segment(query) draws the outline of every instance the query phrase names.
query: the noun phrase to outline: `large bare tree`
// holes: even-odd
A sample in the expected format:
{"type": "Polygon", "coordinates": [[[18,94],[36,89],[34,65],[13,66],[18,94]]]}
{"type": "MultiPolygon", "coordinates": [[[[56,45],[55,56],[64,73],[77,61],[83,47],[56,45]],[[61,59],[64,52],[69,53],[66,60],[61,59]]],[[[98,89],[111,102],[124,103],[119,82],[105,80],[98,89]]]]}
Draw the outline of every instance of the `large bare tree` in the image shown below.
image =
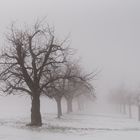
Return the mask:
{"type": "Polygon", "coordinates": [[[46,92],[45,88],[50,86],[52,82],[62,77],[61,73],[56,73],[57,69],[65,63],[66,59],[66,53],[68,49],[64,44],[65,41],[60,42],[56,39],[54,34],[54,30],[46,24],[42,22],[36,22],[33,26],[26,28],[18,28],[14,25],[11,26],[11,28],[6,37],[7,44],[2,53],[0,59],[0,74],[1,86],[3,91],[9,94],[15,93],[20,94],[26,93],[30,95],[32,103],[31,106],[31,121],[30,125],[41,126],[42,122],[40,110],[40,95],[44,92],[46,92]]]}

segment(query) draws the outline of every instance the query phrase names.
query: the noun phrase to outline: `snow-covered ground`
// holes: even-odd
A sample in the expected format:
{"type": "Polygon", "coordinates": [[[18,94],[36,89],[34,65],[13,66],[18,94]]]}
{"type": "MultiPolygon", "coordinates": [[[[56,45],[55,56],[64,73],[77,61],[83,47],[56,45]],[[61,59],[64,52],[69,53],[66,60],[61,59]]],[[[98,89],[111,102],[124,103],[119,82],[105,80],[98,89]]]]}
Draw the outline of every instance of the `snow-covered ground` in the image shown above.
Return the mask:
{"type": "Polygon", "coordinates": [[[8,120],[0,120],[0,140],[31,140],[43,140],[50,139],[54,140],[59,139],[76,140],[80,139],[81,140],[119,140],[117,139],[122,140],[126,139],[131,140],[132,138],[136,140],[140,139],[140,123],[133,119],[131,120],[124,116],[118,115],[119,116],[115,116],[108,114],[75,114],[67,115],[65,114],[61,120],[57,119],[54,114],[49,114],[45,115],[44,113],[43,119],[44,123],[42,127],[38,128],[31,128],[24,125],[29,122],[28,118],[12,118],[8,120]]]}
{"type": "Polygon", "coordinates": [[[92,107],[92,111],[90,110],[83,112],[76,112],[69,115],[65,114],[61,119],[57,119],[55,114],[56,108],[54,107],[55,103],[50,102],[50,99],[46,104],[42,103],[42,106],[46,106],[46,108],[42,107],[41,111],[42,111],[43,126],[38,128],[34,127],[27,127],[26,125],[30,120],[30,101],[28,98],[24,100],[19,98],[8,97],[0,100],[0,136],[0,140],[45,140],[47,139],[56,140],[62,139],[71,140],[123,140],[125,139],[130,140],[134,139],[135,140],[140,140],[140,122],[138,122],[136,116],[131,119],[128,118],[128,115],[119,114],[115,112],[110,111],[109,107],[101,105],[96,104],[92,107]],[[43,110],[47,110],[46,112],[43,110]]]}

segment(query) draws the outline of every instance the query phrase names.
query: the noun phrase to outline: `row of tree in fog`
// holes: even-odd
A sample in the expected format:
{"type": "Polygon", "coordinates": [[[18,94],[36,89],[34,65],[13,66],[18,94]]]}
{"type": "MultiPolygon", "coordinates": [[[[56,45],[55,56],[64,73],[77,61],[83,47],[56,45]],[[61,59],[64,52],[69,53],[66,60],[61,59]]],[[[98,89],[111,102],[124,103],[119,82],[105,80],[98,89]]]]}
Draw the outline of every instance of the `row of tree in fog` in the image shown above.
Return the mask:
{"type": "Polygon", "coordinates": [[[62,97],[66,98],[68,112],[72,112],[72,102],[73,98],[78,97],[82,94],[89,99],[94,98],[93,85],[89,82],[96,76],[95,72],[90,73],[86,73],[82,68],[78,62],[74,58],[74,53],[72,48],[70,48],[67,42],[67,38],[62,41],[57,39],[55,33],[54,28],[51,27],[43,21],[38,21],[32,26],[28,26],[17,28],[19,27],[13,23],[9,31],[6,35],[6,40],[5,45],[1,51],[0,60],[0,83],[1,89],[4,94],[27,94],[31,96],[31,121],[30,125],[41,126],[42,122],[40,110],[40,96],[42,95],[47,96],[56,100],[58,109],[58,117],[62,116],[61,101],[62,97]]]}
{"type": "Polygon", "coordinates": [[[140,122],[140,95],[138,91],[130,90],[123,85],[117,88],[112,90],[110,94],[109,98],[111,102],[119,105],[119,109],[120,113],[122,113],[126,114],[127,112],[128,109],[129,118],[132,118],[132,108],[133,110],[132,106],[137,106],[138,108],[138,119],[140,122]]]}

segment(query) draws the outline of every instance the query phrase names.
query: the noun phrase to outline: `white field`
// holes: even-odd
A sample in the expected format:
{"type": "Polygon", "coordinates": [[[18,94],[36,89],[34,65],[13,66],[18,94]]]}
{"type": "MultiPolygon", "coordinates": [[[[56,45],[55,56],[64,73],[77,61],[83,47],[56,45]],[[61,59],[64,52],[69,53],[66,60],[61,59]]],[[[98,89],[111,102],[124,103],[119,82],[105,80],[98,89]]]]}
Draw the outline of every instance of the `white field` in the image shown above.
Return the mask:
{"type": "MultiPolygon", "coordinates": [[[[69,115],[65,114],[61,119],[57,119],[55,114],[56,108],[55,104],[52,100],[43,99],[41,103],[41,109],[43,121],[43,126],[39,128],[32,128],[25,126],[30,120],[30,99],[25,97],[14,96],[9,96],[7,97],[1,97],[0,100],[0,140],[47,140],[45,139],[57,140],[61,139],[62,140],[66,139],[67,140],[123,140],[125,139],[130,140],[134,139],[135,140],[140,140],[140,122],[137,121],[137,108],[133,107],[133,118],[129,119],[128,115],[119,114],[115,108],[116,107],[111,107],[107,105],[101,105],[96,103],[90,107],[92,108],[84,112],[76,112],[69,115]]],[[[63,111],[65,112],[65,106],[63,111]]]]}

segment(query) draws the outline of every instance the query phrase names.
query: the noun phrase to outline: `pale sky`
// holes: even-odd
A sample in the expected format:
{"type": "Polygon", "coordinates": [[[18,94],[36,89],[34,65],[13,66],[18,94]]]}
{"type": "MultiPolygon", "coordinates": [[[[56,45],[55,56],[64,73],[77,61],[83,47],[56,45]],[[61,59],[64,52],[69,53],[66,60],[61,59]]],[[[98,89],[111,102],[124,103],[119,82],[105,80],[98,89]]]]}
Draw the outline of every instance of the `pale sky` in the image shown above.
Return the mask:
{"type": "MultiPolygon", "coordinates": [[[[97,68],[102,70],[102,71],[98,78],[96,86],[98,91],[103,92],[107,92],[113,86],[117,85],[118,83],[125,82],[130,86],[135,86],[140,85],[140,0],[0,0],[0,36],[3,36],[3,34],[12,21],[16,21],[22,23],[32,23],[38,18],[47,17],[48,21],[51,25],[54,25],[57,33],[61,38],[67,36],[70,32],[71,47],[77,49],[78,53],[77,55],[82,57],[82,62],[86,69],[90,71],[97,68]]],[[[1,47],[3,44],[3,39],[0,44],[1,47]]]]}

